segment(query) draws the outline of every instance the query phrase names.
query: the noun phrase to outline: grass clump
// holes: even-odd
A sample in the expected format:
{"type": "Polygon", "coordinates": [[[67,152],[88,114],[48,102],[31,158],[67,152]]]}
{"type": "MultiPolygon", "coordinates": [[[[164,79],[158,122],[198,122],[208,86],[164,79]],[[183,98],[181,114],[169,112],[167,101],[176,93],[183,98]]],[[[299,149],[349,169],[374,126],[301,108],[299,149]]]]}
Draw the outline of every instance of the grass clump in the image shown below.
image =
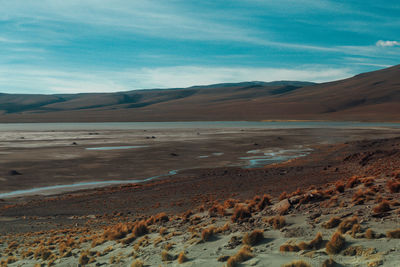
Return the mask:
{"type": "Polygon", "coordinates": [[[398,181],[393,180],[389,180],[387,183],[387,186],[390,192],[393,193],[399,193],[400,191],[400,182],[398,181]]]}
{"type": "Polygon", "coordinates": [[[310,267],[312,266],[308,263],[304,261],[300,260],[298,261],[293,261],[289,263],[282,265],[282,267],[310,267]]]}
{"type": "Polygon", "coordinates": [[[341,223],[341,219],[338,217],[332,217],[330,220],[322,224],[323,227],[327,229],[331,229],[336,227],[341,223]]]}
{"type": "Polygon", "coordinates": [[[135,260],[131,263],[130,267],[142,267],[144,266],[144,262],[138,259],[139,260],[135,260]]]}
{"type": "Polygon", "coordinates": [[[351,177],[348,181],[346,185],[346,188],[352,188],[361,183],[360,182],[360,181],[357,176],[352,176],[354,177],[351,177]]]}
{"type": "Polygon", "coordinates": [[[243,243],[246,245],[253,246],[260,242],[264,239],[264,235],[263,230],[255,229],[257,230],[255,230],[249,234],[250,233],[246,233],[243,238],[243,243]]]}
{"type": "Polygon", "coordinates": [[[233,214],[231,218],[232,222],[236,222],[243,221],[243,220],[251,217],[251,213],[248,207],[242,204],[237,204],[234,209],[234,210],[233,214]]]}
{"type": "Polygon", "coordinates": [[[370,229],[367,229],[365,233],[365,237],[368,239],[372,239],[376,238],[376,234],[373,230],[369,228],[370,229]]]}
{"type": "Polygon", "coordinates": [[[336,191],[340,192],[338,193],[343,193],[345,190],[345,185],[343,181],[339,181],[335,183],[335,187],[336,191]]]}
{"type": "Polygon", "coordinates": [[[227,267],[234,267],[238,265],[238,264],[254,257],[253,253],[252,255],[252,250],[250,246],[244,245],[246,246],[241,247],[241,249],[233,256],[229,257],[228,261],[227,262],[227,267]]]}
{"type": "Polygon", "coordinates": [[[354,217],[346,219],[341,222],[338,227],[338,231],[343,234],[352,229],[353,225],[358,223],[358,217],[354,216],[354,217]]]}
{"type": "Polygon", "coordinates": [[[188,261],[189,260],[186,255],[184,251],[182,251],[178,256],[178,263],[181,264],[188,261]]]}
{"type": "Polygon", "coordinates": [[[316,237],[312,240],[309,242],[304,242],[304,241],[299,243],[298,246],[301,250],[305,250],[318,249],[322,246],[323,240],[322,235],[321,233],[317,233],[316,237]]]}
{"type": "Polygon", "coordinates": [[[386,200],[382,200],[378,205],[373,208],[373,212],[376,213],[380,213],[387,212],[391,210],[390,206],[390,202],[386,200]]]}
{"type": "Polygon", "coordinates": [[[162,261],[172,261],[176,259],[176,256],[169,253],[167,252],[169,251],[163,250],[161,253],[161,257],[162,261]]]}
{"type": "Polygon", "coordinates": [[[332,259],[327,259],[323,262],[322,267],[333,267],[337,266],[337,263],[332,259]]]}
{"type": "Polygon", "coordinates": [[[203,229],[202,234],[202,240],[204,241],[208,241],[214,236],[216,228],[213,226],[211,226],[205,229],[203,229]]]}
{"type": "Polygon", "coordinates": [[[83,251],[85,252],[82,252],[79,258],[79,264],[82,265],[86,265],[88,264],[90,260],[89,255],[87,251],[83,251]]]}
{"type": "Polygon", "coordinates": [[[335,232],[337,233],[334,233],[331,239],[326,245],[326,250],[328,254],[336,254],[340,252],[344,247],[345,243],[345,238],[339,232],[335,232]]]}
{"type": "Polygon", "coordinates": [[[387,232],[386,235],[388,238],[394,238],[399,239],[400,237],[400,228],[395,230],[389,231],[387,232]]]}
{"type": "Polygon", "coordinates": [[[272,217],[268,219],[267,220],[267,221],[275,230],[283,228],[286,224],[286,221],[284,217],[282,216],[274,216],[276,217],[272,217]]]}

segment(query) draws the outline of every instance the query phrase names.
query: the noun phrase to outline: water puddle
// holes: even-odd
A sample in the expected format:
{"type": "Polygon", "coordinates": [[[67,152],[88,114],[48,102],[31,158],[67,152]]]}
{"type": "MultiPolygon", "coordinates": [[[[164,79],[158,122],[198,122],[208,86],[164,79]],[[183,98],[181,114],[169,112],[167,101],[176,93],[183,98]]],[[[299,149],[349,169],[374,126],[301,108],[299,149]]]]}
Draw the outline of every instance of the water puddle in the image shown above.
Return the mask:
{"type": "Polygon", "coordinates": [[[80,190],[85,189],[89,189],[121,184],[141,183],[153,180],[159,178],[172,175],[176,175],[178,172],[178,170],[172,170],[165,174],[150,177],[143,180],[117,180],[105,181],[85,182],[73,184],[65,185],[60,185],[40,187],[31,189],[23,190],[19,190],[11,192],[5,193],[0,193],[0,198],[8,198],[22,196],[39,194],[42,195],[49,195],[80,190]]]}
{"type": "Polygon", "coordinates": [[[84,148],[87,150],[115,150],[130,149],[141,148],[146,147],[148,146],[140,145],[138,146],[116,146],[102,147],[98,147],[84,148]]]}
{"type": "Polygon", "coordinates": [[[307,148],[299,148],[297,149],[281,149],[276,151],[272,151],[264,152],[260,149],[247,151],[248,154],[261,154],[259,155],[241,157],[238,159],[246,160],[247,164],[243,168],[247,169],[248,168],[260,168],[270,164],[282,162],[290,160],[295,158],[307,156],[313,149],[307,148]]]}

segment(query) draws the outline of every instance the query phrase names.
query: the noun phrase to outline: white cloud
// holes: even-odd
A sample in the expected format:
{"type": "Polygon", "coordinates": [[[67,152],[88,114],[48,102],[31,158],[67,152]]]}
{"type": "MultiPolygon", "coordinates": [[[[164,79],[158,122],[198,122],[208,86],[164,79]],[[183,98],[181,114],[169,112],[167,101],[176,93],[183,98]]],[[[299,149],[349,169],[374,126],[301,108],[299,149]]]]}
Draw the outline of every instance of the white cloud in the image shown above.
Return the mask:
{"type": "Polygon", "coordinates": [[[378,42],[377,40],[376,46],[381,47],[387,47],[400,46],[400,42],[396,41],[389,41],[379,40],[378,42]]]}
{"type": "Polygon", "coordinates": [[[12,68],[4,68],[0,69],[0,91],[11,93],[68,93],[91,92],[107,92],[124,91],[138,89],[163,88],[186,87],[194,85],[203,85],[217,83],[251,81],[262,81],[295,80],[321,82],[330,81],[345,78],[352,75],[349,69],[337,68],[332,68],[321,66],[312,66],[295,69],[281,68],[233,67],[178,66],[172,67],[145,68],[127,69],[119,71],[100,71],[87,73],[83,73],[78,71],[61,71],[46,69],[37,69],[27,66],[15,66],[12,68]]]}

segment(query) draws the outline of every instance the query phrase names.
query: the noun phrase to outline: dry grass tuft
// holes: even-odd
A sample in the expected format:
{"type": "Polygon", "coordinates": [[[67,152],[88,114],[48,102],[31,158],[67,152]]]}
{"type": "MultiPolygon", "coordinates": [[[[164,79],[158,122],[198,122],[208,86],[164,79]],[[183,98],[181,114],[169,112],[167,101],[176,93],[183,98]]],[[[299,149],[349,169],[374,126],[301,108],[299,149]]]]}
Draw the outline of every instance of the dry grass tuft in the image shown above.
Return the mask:
{"type": "Polygon", "coordinates": [[[289,197],[288,196],[288,195],[286,191],[285,191],[281,193],[279,197],[279,201],[283,200],[289,197]]]}
{"type": "Polygon", "coordinates": [[[202,234],[202,240],[204,241],[208,241],[214,236],[216,229],[214,226],[211,226],[205,229],[203,229],[202,234]]]}
{"type": "Polygon", "coordinates": [[[234,212],[231,218],[232,222],[238,222],[251,217],[251,214],[248,207],[242,204],[237,204],[234,209],[234,212]]]}
{"type": "Polygon", "coordinates": [[[369,228],[370,229],[367,229],[365,233],[365,237],[368,239],[372,239],[376,238],[376,234],[373,230],[369,228]]]}
{"type": "Polygon", "coordinates": [[[387,186],[390,192],[393,193],[399,193],[400,191],[400,182],[398,181],[393,180],[389,180],[387,183],[387,186]]]}
{"type": "Polygon", "coordinates": [[[138,222],[136,222],[132,232],[135,237],[139,237],[144,235],[148,233],[148,230],[146,222],[143,220],[138,222]]]}
{"type": "Polygon", "coordinates": [[[245,245],[233,256],[229,257],[228,261],[227,262],[227,267],[234,267],[238,265],[238,263],[244,262],[245,261],[255,256],[252,254],[252,250],[250,246],[245,245]]]}
{"type": "Polygon", "coordinates": [[[264,239],[264,234],[263,230],[255,229],[257,230],[255,230],[249,234],[250,233],[246,233],[243,238],[243,243],[250,246],[253,246],[260,242],[264,239]]]}
{"type": "Polygon", "coordinates": [[[186,255],[184,251],[182,251],[178,256],[178,263],[181,264],[188,261],[189,260],[186,255]]]}
{"type": "Polygon", "coordinates": [[[273,198],[269,195],[265,194],[263,196],[257,204],[257,209],[258,211],[262,211],[266,206],[272,205],[271,199],[273,198]]]}
{"type": "Polygon", "coordinates": [[[392,238],[399,239],[400,237],[400,228],[395,230],[389,231],[387,232],[386,235],[388,238],[392,238]]]}
{"type": "Polygon", "coordinates": [[[89,255],[90,254],[86,251],[85,251],[83,252],[82,252],[79,258],[79,263],[80,265],[84,265],[88,264],[90,260],[89,255]]]}
{"type": "Polygon", "coordinates": [[[345,185],[343,181],[339,181],[335,183],[336,192],[337,190],[339,193],[343,193],[345,190],[345,185]]]}
{"type": "Polygon", "coordinates": [[[321,233],[317,233],[316,237],[312,240],[309,242],[300,242],[298,245],[298,247],[302,250],[306,250],[317,249],[321,248],[323,241],[322,235],[321,233]]]}
{"type": "Polygon", "coordinates": [[[268,219],[267,218],[267,222],[271,225],[272,225],[273,229],[279,229],[283,228],[286,224],[285,218],[282,216],[274,216],[276,217],[272,217],[268,219]]]}
{"type": "Polygon", "coordinates": [[[286,243],[280,246],[280,252],[296,252],[300,251],[300,248],[295,244],[286,243]]]}
{"type": "Polygon", "coordinates": [[[344,248],[345,244],[345,239],[339,232],[335,232],[337,233],[334,233],[331,239],[326,245],[326,250],[328,254],[336,254],[338,253],[344,248]]]}
{"type": "Polygon", "coordinates": [[[131,267],[142,267],[144,266],[144,262],[138,259],[139,260],[135,260],[131,263],[131,267]]]}
{"type": "Polygon", "coordinates": [[[341,223],[341,219],[338,217],[332,217],[330,220],[322,224],[323,227],[327,229],[331,229],[336,227],[341,223]]]}
{"type": "Polygon", "coordinates": [[[162,262],[163,261],[172,261],[176,259],[176,256],[168,253],[166,250],[163,250],[161,253],[162,262]]]}
{"type": "Polygon", "coordinates": [[[327,259],[323,262],[322,267],[333,267],[337,266],[337,263],[332,259],[327,259]]]}
{"type": "Polygon", "coordinates": [[[215,217],[218,213],[221,216],[225,216],[226,214],[224,206],[220,204],[215,204],[208,210],[210,217],[215,217]]]}
{"type": "Polygon", "coordinates": [[[386,200],[382,200],[378,205],[373,208],[373,212],[376,213],[380,213],[387,212],[391,210],[390,206],[390,202],[386,200]]]}
{"type": "Polygon", "coordinates": [[[304,261],[300,260],[301,261],[293,261],[289,263],[282,265],[282,267],[310,267],[312,266],[308,263],[304,261]]]}
{"type": "Polygon", "coordinates": [[[358,177],[356,176],[352,176],[354,177],[351,177],[348,181],[346,185],[346,188],[352,188],[361,183],[360,182],[360,181],[358,177]]]}
{"type": "Polygon", "coordinates": [[[344,220],[339,224],[338,231],[343,234],[352,229],[353,225],[358,223],[358,217],[354,216],[355,217],[349,218],[344,220]]]}

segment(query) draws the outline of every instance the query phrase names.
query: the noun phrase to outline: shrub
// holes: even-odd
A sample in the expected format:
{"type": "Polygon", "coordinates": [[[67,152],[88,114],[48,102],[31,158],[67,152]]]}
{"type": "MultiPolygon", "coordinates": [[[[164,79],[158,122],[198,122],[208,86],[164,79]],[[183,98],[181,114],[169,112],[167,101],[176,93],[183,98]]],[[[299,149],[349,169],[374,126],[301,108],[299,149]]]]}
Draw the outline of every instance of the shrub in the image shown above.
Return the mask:
{"type": "Polygon", "coordinates": [[[106,240],[116,240],[124,238],[129,232],[129,228],[127,224],[119,223],[119,224],[112,226],[109,227],[104,231],[103,236],[106,240]]]}
{"type": "Polygon", "coordinates": [[[282,265],[282,267],[311,267],[311,265],[304,261],[300,260],[301,261],[293,261],[289,263],[282,265]]]}
{"type": "Polygon", "coordinates": [[[387,186],[388,188],[391,193],[399,193],[400,191],[400,182],[394,180],[390,180],[387,182],[387,186]]]}
{"type": "Polygon", "coordinates": [[[279,229],[283,228],[286,224],[285,218],[282,216],[276,216],[268,219],[267,221],[271,226],[272,224],[273,229],[279,229]]]}
{"type": "Polygon", "coordinates": [[[260,212],[261,211],[267,206],[272,204],[271,201],[271,196],[266,194],[265,193],[259,202],[258,201],[257,208],[260,212]]]}
{"type": "Polygon", "coordinates": [[[340,252],[344,247],[345,243],[345,239],[339,232],[335,232],[337,233],[334,233],[331,239],[326,245],[326,250],[328,254],[336,254],[340,252]]]}
{"type": "Polygon", "coordinates": [[[330,220],[322,224],[323,227],[327,229],[331,229],[336,227],[341,223],[341,219],[337,217],[332,217],[330,220]]]}
{"type": "Polygon", "coordinates": [[[176,256],[174,255],[169,254],[167,251],[163,250],[161,254],[162,261],[172,261],[176,259],[176,256]]]}
{"type": "Polygon", "coordinates": [[[321,233],[317,233],[316,237],[314,239],[309,242],[302,242],[298,244],[298,247],[302,250],[319,249],[322,245],[323,240],[322,235],[321,233]]]}
{"type": "Polygon", "coordinates": [[[241,221],[247,218],[250,218],[251,216],[251,214],[247,206],[245,206],[242,204],[237,204],[234,209],[234,212],[231,218],[232,222],[236,222],[241,221]]]}
{"type": "Polygon", "coordinates": [[[88,253],[86,251],[84,252],[82,252],[79,258],[79,264],[84,265],[88,264],[90,259],[89,260],[88,253]]]}
{"type": "Polygon", "coordinates": [[[251,246],[255,245],[264,239],[263,230],[259,230],[257,229],[255,230],[249,234],[250,233],[246,233],[243,238],[243,243],[247,245],[251,246]]]}
{"type": "Polygon", "coordinates": [[[178,259],[178,263],[181,264],[188,261],[188,259],[184,251],[183,251],[179,254],[178,259]]]}
{"type": "Polygon", "coordinates": [[[253,257],[255,257],[254,256],[251,251],[251,247],[245,245],[233,256],[229,257],[229,258],[227,262],[227,267],[233,267],[237,266],[237,264],[245,261],[253,257]]]}
{"type": "Polygon", "coordinates": [[[391,210],[390,206],[390,202],[386,200],[382,200],[378,205],[373,208],[373,212],[376,213],[381,213],[386,212],[391,210]]]}
{"type": "Polygon", "coordinates": [[[205,241],[209,241],[213,236],[215,232],[216,228],[213,226],[211,226],[205,229],[203,229],[202,234],[202,240],[205,241]]]}
{"type": "Polygon", "coordinates": [[[348,181],[346,185],[346,188],[353,188],[354,186],[359,184],[360,182],[357,176],[352,176],[354,177],[351,177],[348,181]]]}
{"type": "Polygon", "coordinates": [[[144,266],[144,262],[140,260],[134,260],[131,265],[131,267],[142,267],[144,266]]]}
{"type": "Polygon", "coordinates": [[[337,263],[332,259],[327,259],[323,262],[322,267],[333,267],[337,266],[337,263]]]}
{"type": "Polygon", "coordinates": [[[375,232],[371,229],[369,229],[371,228],[367,229],[365,233],[365,237],[368,239],[372,239],[376,238],[376,236],[375,232]]]}
{"type": "Polygon", "coordinates": [[[387,235],[388,238],[396,238],[396,239],[400,238],[400,228],[395,230],[389,231],[388,231],[386,235],[387,235]]]}
{"type": "Polygon", "coordinates": [[[297,245],[288,243],[286,243],[280,246],[280,251],[283,252],[296,252],[300,251],[300,249],[297,245]]]}
{"type": "Polygon", "coordinates": [[[143,220],[138,222],[137,222],[134,227],[132,233],[133,233],[135,237],[139,237],[144,235],[148,233],[148,229],[145,221],[143,220]]]}
{"type": "Polygon", "coordinates": [[[356,233],[360,233],[362,232],[361,227],[361,225],[357,223],[353,225],[350,233],[353,238],[355,238],[356,237],[356,233]]]}
{"type": "Polygon", "coordinates": [[[344,220],[339,224],[338,231],[343,234],[352,229],[353,225],[358,223],[358,219],[355,215],[354,217],[350,218],[344,220]]]}
{"type": "Polygon", "coordinates": [[[279,199],[280,201],[285,199],[288,198],[287,192],[285,191],[281,193],[279,197],[279,199]]]}
{"type": "Polygon", "coordinates": [[[339,193],[343,193],[345,190],[345,183],[344,185],[343,181],[339,181],[335,183],[336,192],[337,190],[339,193]]]}
{"type": "Polygon", "coordinates": [[[229,199],[228,199],[224,201],[224,205],[223,205],[225,209],[229,209],[234,207],[237,201],[237,200],[231,198],[229,199]]]}
{"type": "Polygon", "coordinates": [[[218,214],[222,216],[223,216],[227,215],[225,214],[225,210],[224,206],[223,206],[219,204],[214,204],[208,211],[210,216],[212,217],[217,215],[215,214],[218,214]]]}

